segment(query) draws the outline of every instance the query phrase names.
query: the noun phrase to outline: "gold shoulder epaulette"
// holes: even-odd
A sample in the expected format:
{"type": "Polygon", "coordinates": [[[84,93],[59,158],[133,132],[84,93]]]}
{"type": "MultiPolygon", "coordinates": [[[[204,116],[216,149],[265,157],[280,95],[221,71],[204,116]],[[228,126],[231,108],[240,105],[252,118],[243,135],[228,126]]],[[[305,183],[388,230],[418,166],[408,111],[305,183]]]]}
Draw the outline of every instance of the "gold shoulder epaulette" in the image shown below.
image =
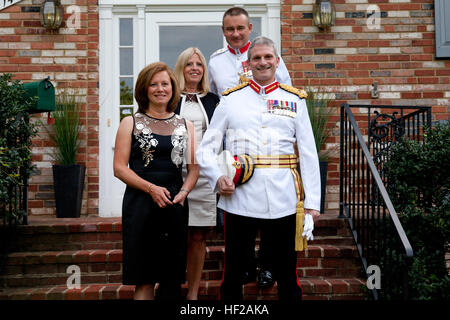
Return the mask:
{"type": "Polygon", "coordinates": [[[297,89],[297,88],[284,84],[280,84],[280,87],[286,91],[287,91],[296,95],[300,98],[305,99],[303,98],[307,98],[308,95],[307,95],[306,91],[297,89]]]}
{"type": "Polygon", "coordinates": [[[232,88],[228,89],[223,92],[222,91],[222,96],[225,96],[231,93],[241,89],[245,87],[250,83],[248,82],[244,82],[232,88]]]}
{"type": "Polygon", "coordinates": [[[211,59],[212,57],[227,51],[228,50],[225,46],[225,48],[222,48],[215,51],[210,57],[211,59]]]}

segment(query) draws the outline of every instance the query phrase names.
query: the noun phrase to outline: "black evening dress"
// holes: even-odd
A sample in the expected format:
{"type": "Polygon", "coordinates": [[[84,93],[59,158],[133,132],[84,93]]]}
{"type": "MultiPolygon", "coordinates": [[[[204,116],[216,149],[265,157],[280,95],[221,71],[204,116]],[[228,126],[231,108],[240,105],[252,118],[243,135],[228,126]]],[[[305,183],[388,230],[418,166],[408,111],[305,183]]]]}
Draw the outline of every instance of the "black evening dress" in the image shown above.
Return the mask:
{"type": "MultiPolygon", "coordinates": [[[[176,204],[161,208],[155,203],[149,194],[140,190],[127,186],[124,196],[122,211],[123,239],[123,284],[137,285],[158,283],[168,290],[181,290],[181,284],[185,278],[187,242],[188,208],[187,197],[183,206],[176,204]]],[[[136,113],[133,117],[134,121],[129,166],[135,173],[144,179],[156,185],[165,187],[170,193],[171,201],[179,191],[183,183],[182,176],[182,165],[187,144],[187,130],[185,120],[176,114],[167,119],[156,119],[141,113],[136,113]]]]}

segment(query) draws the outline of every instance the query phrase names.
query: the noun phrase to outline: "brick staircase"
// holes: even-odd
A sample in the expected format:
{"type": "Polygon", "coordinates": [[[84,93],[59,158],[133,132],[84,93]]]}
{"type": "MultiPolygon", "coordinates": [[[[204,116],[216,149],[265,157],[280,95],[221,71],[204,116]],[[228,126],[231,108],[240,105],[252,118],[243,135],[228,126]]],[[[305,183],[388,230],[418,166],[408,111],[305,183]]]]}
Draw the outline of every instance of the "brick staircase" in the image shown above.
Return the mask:
{"type": "MultiPolygon", "coordinates": [[[[30,217],[28,226],[20,226],[20,235],[14,252],[9,255],[8,263],[0,276],[0,299],[39,300],[47,299],[56,300],[79,300],[132,299],[135,286],[121,285],[122,262],[122,227],[120,218],[86,218],[72,219],[38,218],[30,217]],[[66,283],[70,274],[66,272],[69,265],[77,265],[81,271],[81,287],[77,289],[68,289],[66,283]]],[[[310,243],[307,250],[299,254],[298,272],[305,300],[326,299],[364,299],[364,282],[361,278],[361,268],[356,248],[351,237],[345,220],[339,219],[335,213],[328,213],[321,216],[314,229],[315,240],[310,243]]],[[[216,300],[221,279],[224,253],[223,240],[213,232],[209,236],[206,257],[199,296],[203,300],[216,300]]],[[[250,300],[277,299],[276,286],[265,290],[258,289],[255,283],[250,283],[244,286],[244,298],[250,300]]]]}

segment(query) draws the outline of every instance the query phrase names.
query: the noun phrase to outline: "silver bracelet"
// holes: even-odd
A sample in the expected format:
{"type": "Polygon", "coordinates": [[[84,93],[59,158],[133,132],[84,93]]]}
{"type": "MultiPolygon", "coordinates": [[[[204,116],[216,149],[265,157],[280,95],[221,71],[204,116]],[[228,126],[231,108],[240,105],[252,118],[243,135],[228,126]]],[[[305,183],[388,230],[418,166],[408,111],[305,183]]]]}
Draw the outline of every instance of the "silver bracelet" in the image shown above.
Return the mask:
{"type": "Polygon", "coordinates": [[[183,191],[187,193],[188,195],[189,193],[189,191],[183,188],[182,189],[181,187],[180,192],[183,191]]]}

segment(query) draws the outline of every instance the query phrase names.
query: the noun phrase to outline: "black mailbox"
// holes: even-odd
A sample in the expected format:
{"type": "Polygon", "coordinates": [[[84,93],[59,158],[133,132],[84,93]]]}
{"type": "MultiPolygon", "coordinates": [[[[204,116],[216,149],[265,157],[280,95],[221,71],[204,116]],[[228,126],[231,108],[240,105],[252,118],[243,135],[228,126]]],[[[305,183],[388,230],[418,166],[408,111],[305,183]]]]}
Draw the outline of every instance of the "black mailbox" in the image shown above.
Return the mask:
{"type": "Polygon", "coordinates": [[[48,112],[55,111],[55,90],[53,84],[49,81],[50,77],[49,77],[41,81],[26,83],[22,84],[25,91],[25,96],[30,97],[37,97],[35,102],[28,111],[31,113],[35,113],[48,112]]]}

